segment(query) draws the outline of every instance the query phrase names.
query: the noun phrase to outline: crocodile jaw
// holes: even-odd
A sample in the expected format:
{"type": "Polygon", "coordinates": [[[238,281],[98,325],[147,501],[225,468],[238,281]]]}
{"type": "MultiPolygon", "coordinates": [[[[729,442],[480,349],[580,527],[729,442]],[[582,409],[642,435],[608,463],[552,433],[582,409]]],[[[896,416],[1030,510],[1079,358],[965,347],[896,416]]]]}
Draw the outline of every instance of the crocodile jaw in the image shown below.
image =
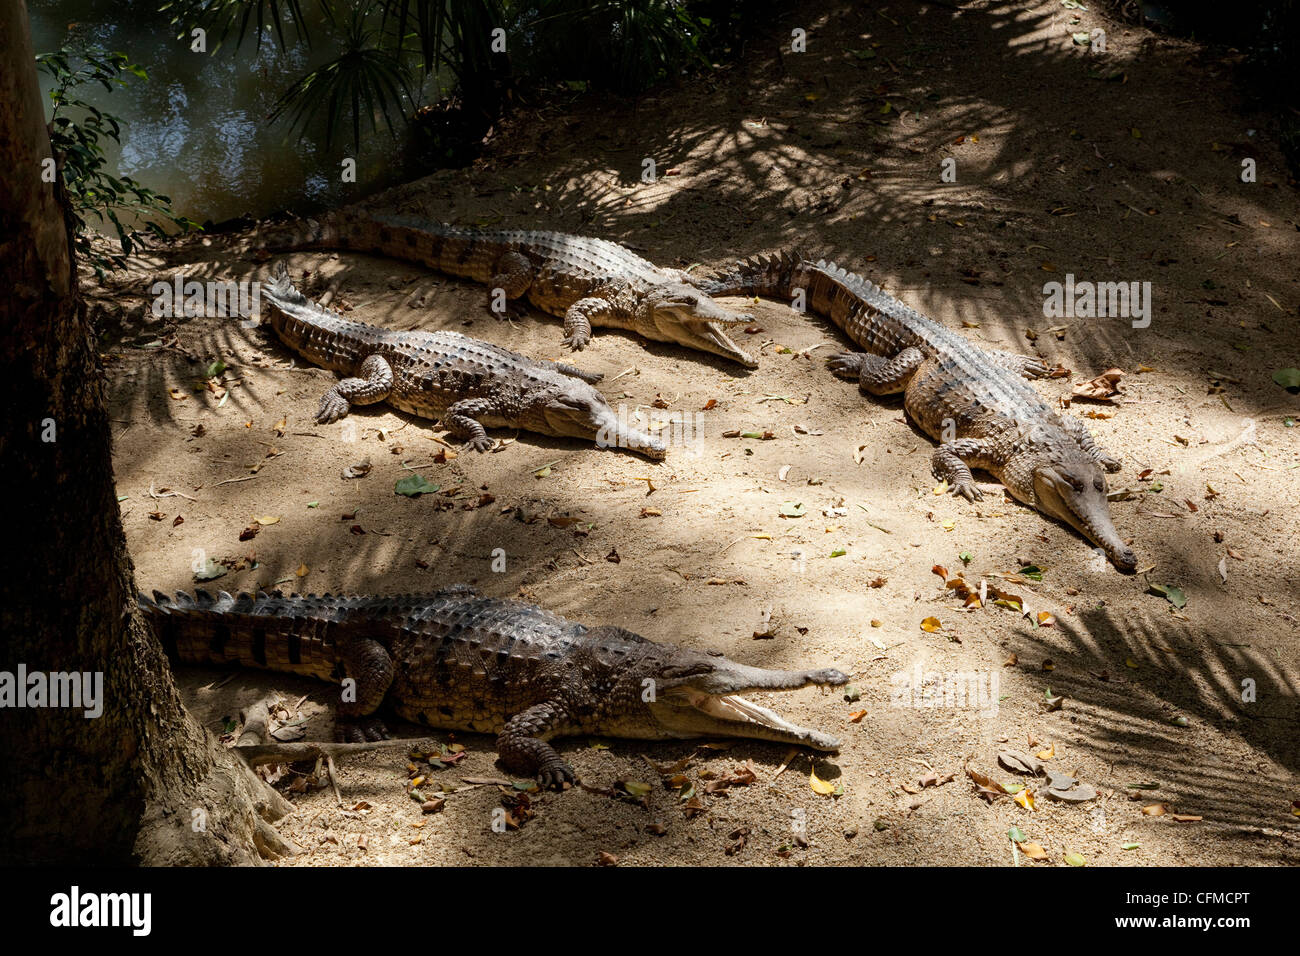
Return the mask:
{"type": "Polygon", "coordinates": [[[837,738],[810,728],[805,728],[787,721],[771,710],[737,695],[713,695],[688,689],[669,692],[649,707],[651,715],[666,736],[681,738],[709,736],[736,737],[765,740],[809,747],[823,751],[837,751],[841,744],[837,738]]]}
{"type": "Polygon", "coordinates": [[[549,432],[558,435],[593,440],[601,448],[620,448],[634,451],[652,459],[663,459],[668,451],[664,442],[652,435],[632,427],[625,416],[621,417],[610,408],[593,388],[587,385],[574,384],[564,393],[553,397],[542,410],[549,432]]]}
{"type": "Polygon", "coordinates": [[[1042,511],[1068,524],[1085,537],[1100,547],[1119,570],[1132,571],[1136,566],[1136,555],[1120,537],[1113,523],[1106,494],[1106,484],[1099,468],[1094,464],[1089,468],[1062,466],[1043,466],[1034,471],[1034,505],[1042,511]],[[1065,472],[1070,468],[1079,486],[1072,484],[1065,472]]]}
{"type": "Polygon", "coordinates": [[[741,665],[723,658],[712,661],[706,673],[694,675],[666,689],[648,704],[650,715],[665,735],[674,737],[725,736],[767,740],[832,752],[839,749],[839,740],[830,735],[791,723],[772,711],[740,695],[750,691],[792,690],[808,685],[837,686],[848,682],[848,676],[837,670],[775,671],[741,665]]]}
{"type": "Polygon", "coordinates": [[[644,313],[641,331],[648,337],[675,343],[692,349],[722,356],[750,368],[758,368],[757,361],[733,342],[724,330],[724,326],[746,324],[752,321],[752,316],[741,313],[732,313],[698,290],[683,284],[680,289],[667,292],[657,299],[648,303],[648,314],[644,313]]]}
{"type": "Polygon", "coordinates": [[[748,368],[758,368],[757,360],[733,341],[718,323],[673,317],[672,321],[664,321],[662,313],[655,313],[655,323],[659,329],[659,337],[697,351],[708,352],[739,363],[748,368]]]}

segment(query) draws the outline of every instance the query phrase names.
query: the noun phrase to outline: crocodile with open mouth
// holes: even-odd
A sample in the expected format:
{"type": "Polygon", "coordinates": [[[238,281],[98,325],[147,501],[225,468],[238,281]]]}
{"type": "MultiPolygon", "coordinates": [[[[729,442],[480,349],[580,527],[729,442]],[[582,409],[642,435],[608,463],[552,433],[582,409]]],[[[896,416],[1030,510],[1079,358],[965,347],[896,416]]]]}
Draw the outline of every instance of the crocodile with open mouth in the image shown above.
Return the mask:
{"type": "Polygon", "coordinates": [[[248,595],[139,595],[138,602],[169,654],[186,663],[236,663],[327,680],[342,677],[355,682],[336,708],[336,736],[343,741],[379,740],[389,736],[377,713],[388,704],[401,718],[430,727],[496,734],[500,763],[510,772],[535,776],[545,786],[558,788],[575,781],[574,773],[549,742],[552,738],[585,734],[652,740],[715,736],[750,738],[834,752],[840,743],[831,735],[793,724],[741,694],[846,684],[848,677],[836,669],[772,670],[737,663],[721,655],[654,642],[617,626],[587,627],[525,602],[481,596],[468,586],[456,585],[432,594],[379,597],[248,595]]]}

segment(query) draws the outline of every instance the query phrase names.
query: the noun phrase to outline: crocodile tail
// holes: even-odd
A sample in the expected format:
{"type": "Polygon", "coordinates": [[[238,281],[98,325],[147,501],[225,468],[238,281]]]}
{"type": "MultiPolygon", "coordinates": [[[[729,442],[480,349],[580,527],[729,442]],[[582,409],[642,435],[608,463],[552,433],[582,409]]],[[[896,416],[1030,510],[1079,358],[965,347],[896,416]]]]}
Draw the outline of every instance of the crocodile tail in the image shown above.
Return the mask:
{"type": "Polygon", "coordinates": [[[702,287],[703,291],[712,296],[737,295],[766,297],[788,299],[802,286],[801,279],[805,273],[808,260],[796,250],[784,250],[773,255],[751,257],[737,263],[720,273],[702,287]]]}
{"type": "Polygon", "coordinates": [[[215,596],[198,589],[193,596],[179,590],[174,598],[156,590],[151,597],[138,593],[136,602],[170,656],[184,663],[209,664],[231,663],[329,679],[335,668],[336,599],[284,599],[277,593],[240,594],[236,597],[222,590],[215,596]]]}
{"type": "Polygon", "coordinates": [[[517,245],[525,237],[523,233],[483,232],[405,216],[354,212],[343,210],[315,220],[307,220],[270,228],[262,237],[261,248],[270,253],[281,253],[303,249],[338,249],[380,255],[429,268],[450,275],[482,282],[490,281],[497,273],[496,263],[502,254],[517,245]]]}

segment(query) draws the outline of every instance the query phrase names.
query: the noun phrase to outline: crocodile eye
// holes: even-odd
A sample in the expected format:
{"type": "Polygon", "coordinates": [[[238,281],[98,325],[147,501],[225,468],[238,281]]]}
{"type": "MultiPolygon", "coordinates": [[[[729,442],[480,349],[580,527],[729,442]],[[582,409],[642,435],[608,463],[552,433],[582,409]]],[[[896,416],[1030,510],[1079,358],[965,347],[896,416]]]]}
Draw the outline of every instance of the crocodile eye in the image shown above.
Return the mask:
{"type": "Polygon", "coordinates": [[[1082,492],[1084,488],[1084,484],[1080,479],[1073,475],[1068,475],[1066,479],[1075,492],[1082,492]]]}
{"type": "Polygon", "coordinates": [[[1105,493],[1106,489],[1106,483],[1099,477],[1094,480],[1093,485],[1096,491],[1105,493]]]}

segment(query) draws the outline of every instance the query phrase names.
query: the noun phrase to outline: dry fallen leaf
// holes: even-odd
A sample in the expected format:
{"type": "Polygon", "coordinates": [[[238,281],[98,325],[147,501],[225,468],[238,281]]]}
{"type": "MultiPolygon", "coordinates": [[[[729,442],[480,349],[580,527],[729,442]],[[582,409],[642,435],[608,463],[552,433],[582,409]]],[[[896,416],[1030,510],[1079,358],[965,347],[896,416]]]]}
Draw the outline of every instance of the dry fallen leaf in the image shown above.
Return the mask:
{"type": "Polygon", "coordinates": [[[819,778],[814,770],[810,770],[809,785],[814,792],[823,795],[832,795],[835,791],[835,785],[819,778]]]}
{"type": "Polygon", "coordinates": [[[1023,842],[1018,844],[1020,852],[1032,860],[1042,860],[1047,858],[1047,852],[1040,844],[1027,842],[1023,842]]]}
{"type": "Polygon", "coordinates": [[[1117,368],[1111,368],[1100,375],[1086,382],[1075,384],[1072,390],[1071,397],[1102,401],[1110,400],[1114,396],[1120,393],[1118,385],[1125,373],[1117,368]]]}
{"type": "Polygon", "coordinates": [[[933,633],[942,630],[942,625],[938,618],[932,616],[926,618],[921,622],[920,626],[923,631],[933,633]]]}

